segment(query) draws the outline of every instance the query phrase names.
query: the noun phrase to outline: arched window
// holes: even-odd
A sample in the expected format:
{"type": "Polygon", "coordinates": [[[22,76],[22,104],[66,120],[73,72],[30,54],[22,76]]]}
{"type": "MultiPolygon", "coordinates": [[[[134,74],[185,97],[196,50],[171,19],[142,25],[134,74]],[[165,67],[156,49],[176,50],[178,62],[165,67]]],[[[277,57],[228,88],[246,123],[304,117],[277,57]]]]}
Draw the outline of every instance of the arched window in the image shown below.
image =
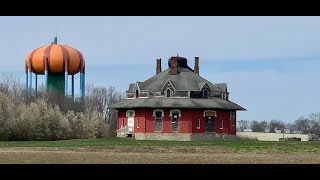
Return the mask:
{"type": "Polygon", "coordinates": [[[171,97],[171,93],[172,93],[170,89],[168,88],[166,91],[166,97],[171,97]]]}
{"type": "Polygon", "coordinates": [[[135,93],[137,99],[138,97],[139,99],[139,92],[140,91],[136,90],[136,95],[135,93]]]}
{"type": "Polygon", "coordinates": [[[209,95],[209,91],[206,89],[204,89],[203,92],[203,97],[204,99],[208,99],[209,95]]]}

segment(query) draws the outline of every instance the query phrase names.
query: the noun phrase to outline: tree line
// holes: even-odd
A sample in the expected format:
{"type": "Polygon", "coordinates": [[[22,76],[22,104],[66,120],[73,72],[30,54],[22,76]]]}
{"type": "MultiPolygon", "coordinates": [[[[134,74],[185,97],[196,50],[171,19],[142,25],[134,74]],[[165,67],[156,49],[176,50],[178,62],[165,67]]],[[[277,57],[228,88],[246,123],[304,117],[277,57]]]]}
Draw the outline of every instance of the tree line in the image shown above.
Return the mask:
{"type": "Polygon", "coordinates": [[[20,82],[17,78],[11,75],[0,75],[0,140],[56,140],[65,139],[88,138],[97,138],[115,136],[117,125],[117,113],[107,108],[112,104],[118,102],[123,98],[122,94],[113,87],[97,87],[93,85],[88,85],[86,89],[86,95],[84,101],[76,98],[75,100],[69,97],[66,98],[63,94],[51,91],[45,91],[43,86],[40,86],[37,94],[27,95],[25,84],[20,82]]]}
{"type": "Polygon", "coordinates": [[[251,122],[247,120],[241,120],[237,121],[237,131],[242,132],[247,130],[248,129],[252,130],[254,132],[270,132],[293,133],[312,134],[319,135],[320,137],[320,112],[318,113],[313,113],[311,114],[307,117],[302,116],[300,117],[292,123],[284,123],[283,121],[279,120],[271,120],[270,122],[263,120],[264,121],[259,121],[255,120],[251,122]]]}

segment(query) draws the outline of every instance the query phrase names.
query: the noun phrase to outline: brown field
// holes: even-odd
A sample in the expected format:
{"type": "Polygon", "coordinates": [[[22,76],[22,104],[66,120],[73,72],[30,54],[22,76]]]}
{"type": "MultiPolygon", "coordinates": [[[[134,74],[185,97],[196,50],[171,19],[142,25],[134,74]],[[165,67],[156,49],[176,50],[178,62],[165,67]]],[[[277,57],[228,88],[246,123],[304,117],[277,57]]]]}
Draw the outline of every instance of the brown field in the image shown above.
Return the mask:
{"type": "Polygon", "coordinates": [[[317,153],[254,153],[247,152],[243,153],[239,152],[234,152],[221,147],[204,147],[184,146],[170,147],[148,146],[133,147],[131,146],[112,146],[114,147],[102,148],[83,148],[79,147],[70,149],[54,147],[10,147],[0,148],[0,163],[3,164],[58,164],[137,164],[173,164],[177,163],[200,164],[257,164],[255,163],[264,164],[309,164],[320,163],[320,155],[317,153]]]}

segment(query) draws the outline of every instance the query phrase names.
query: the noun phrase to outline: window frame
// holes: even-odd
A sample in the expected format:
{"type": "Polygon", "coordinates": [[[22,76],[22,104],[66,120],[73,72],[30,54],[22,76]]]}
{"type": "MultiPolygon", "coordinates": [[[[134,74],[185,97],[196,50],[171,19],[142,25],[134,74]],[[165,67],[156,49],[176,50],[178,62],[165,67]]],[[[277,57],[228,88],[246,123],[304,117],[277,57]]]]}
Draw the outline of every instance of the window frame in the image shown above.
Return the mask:
{"type": "Polygon", "coordinates": [[[209,97],[209,93],[210,93],[208,89],[203,89],[202,94],[203,99],[208,99],[209,97]],[[205,98],[205,91],[207,92],[206,96],[207,95],[205,98]]]}
{"type": "Polygon", "coordinates": [[[196,129],[201,129],[201,120],[198,118],[196,121],[196,129]]]}
{"type": "Polygon", "coordinates": [[[161,109],[156,109],[153,111],[154,123],[155,121],[154,129],[155,127],[154,132],[162,132],[163,130],[163,123],[164,111],[161,109]],[[157,117],[156,114],[157,112],[161,112],[161,130],[156,130],[157,123],[156,122],[157,117]]]}
{"type": "Polygon", "coordinates": [[[132,116],[129,115],[131,114],[129,113],[134,113],[132,114],[133,116],[132,115],[133,119],[135,116],[135,111],[133,110],[127,110],[126,112],[126,116],[127,118],[132,116]]]}
{"type": "MultiPolygon", "coordinates": [[[[171,111],[170,109],[171,124],[171,125],[172,126],[173,119],[174,117],[171,115],[174,113],[178,113],[177,122],[177,130],[176,131],[172,131],[173,132],[179,132],[180,130],[180,123],[181,111],[178,109],[172,109],[171,111]]],[[[172,127],[171,128],[171,131],[172,129],[172,127]]]]}
{"type": "Polygon", "coordinates": [[[223,119],[220,119],[219,126],[220,129],[223,129],[224,128],[223,123],[224,125],[223,120],[223,119]]]}
{"type": "Polygon", "coordinates": [[[165,96],[166,98],[171,98],[173,94],[173,90],[171,88],[167,88],[165,91],[165,96]],[[170,92],[168,95],[168,91],[170,91],[170,92]],[[169,97],[167,96],[169,95],[169,97]]]}

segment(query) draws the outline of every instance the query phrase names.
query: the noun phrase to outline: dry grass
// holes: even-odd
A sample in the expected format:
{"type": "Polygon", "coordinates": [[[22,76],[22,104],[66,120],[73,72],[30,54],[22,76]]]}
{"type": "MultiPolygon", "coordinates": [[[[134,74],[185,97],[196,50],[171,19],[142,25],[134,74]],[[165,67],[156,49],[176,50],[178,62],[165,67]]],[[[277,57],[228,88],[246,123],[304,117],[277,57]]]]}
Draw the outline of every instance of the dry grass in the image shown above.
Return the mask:
{"type": "Polygon", "coordinates": [[[173,164],[177,163],[200,164],[257,164],[255,163],[264,164],[301,164],[320,163],[320,155],[313,153],[274,154],[240,153],[232,152],[220,147],[179,147],[181,146],[173,147],[141,146],[142,147],[120,146],[114,146],[109,148],[75,148],[71,150],[60,148],[32,147],[16,147],[0,148],[0,163],[21,164],[72,164],[151,164],[173,164]]]}

